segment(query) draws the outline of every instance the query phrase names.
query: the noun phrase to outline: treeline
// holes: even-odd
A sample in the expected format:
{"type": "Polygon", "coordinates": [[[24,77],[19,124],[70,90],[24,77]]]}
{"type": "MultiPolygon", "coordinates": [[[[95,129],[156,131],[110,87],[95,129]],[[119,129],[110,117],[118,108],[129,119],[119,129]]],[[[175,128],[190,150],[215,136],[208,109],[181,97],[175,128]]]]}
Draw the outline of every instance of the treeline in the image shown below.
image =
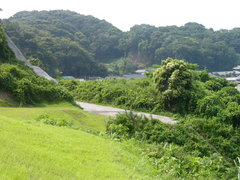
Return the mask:
{"type": "Polygon", "coordinates": [[[56,83],[37,76],[30,68],[26,66],[23,62],[16,60],[14,53],[9,48],[7,43],[5,34],[2,26],[0,23],[0,90],[5,91],[9,93],[13,96],[15,101],[20,105],[33,104],[45,102],[57,102],[64,101],[73,102],[73,98],[68,91],[56,83]]]}
{"type": "Polygon", "coordinates": [[[148,25],[137,25],[131,28],[131,30],[125,34],[125,38],[120,41],[120,46],[125,50],[125,54],[127,54],[137,61],[148,64],[159,64],[163,60],[169,57],[185,60],[188,62],[198,64],[201,69],[207,69],[211,71],[230,70],[235,65],[239,63],[239,56],[240,50],[239,46],[240,38],[240,28],[236,28],[232,30],[225,30],[215,31],[212,29],[206,29],[203,25],[195,23],[188,23],[180,27],[175,26],[159,27],[158,28],[148,25]]]}
{"type": "MultiPolygon", "coordinates": [[[[70,11],[56,10],[54,11],[45,11],[19,12],[12,17],[4,21],[6,29],[12,39],[20,48],[27,57],[39,58],[43,61],[44,69],[53,75],[71,75],[80,77],[87,76],[106,76],[108,73],[106,68],[101,64],[110,63],[122,58],[132,62],[125,65],[134,64],[144,66],[161,63],[161,61],[169,57],[185,60],[191,63],[197,63],[200,69],[206,69],[213,71],[229,70],[240,62],[240,28],[235,28],[231,30],[223,30],[215,31],[212,29],[206,29],[203,25],[195,23],[188,23],[180,27],[174,26],[158,27],[147,25],[135,25],[127,32],[123,32],[104,20],[100,20],[91,16],[85,16],[70,11]]],[[[118,71],[118,67],[114,68],[115,64],[109,70],[118,71]]],[[[120,72],[111,72],[116,74],[120,72]]]]}

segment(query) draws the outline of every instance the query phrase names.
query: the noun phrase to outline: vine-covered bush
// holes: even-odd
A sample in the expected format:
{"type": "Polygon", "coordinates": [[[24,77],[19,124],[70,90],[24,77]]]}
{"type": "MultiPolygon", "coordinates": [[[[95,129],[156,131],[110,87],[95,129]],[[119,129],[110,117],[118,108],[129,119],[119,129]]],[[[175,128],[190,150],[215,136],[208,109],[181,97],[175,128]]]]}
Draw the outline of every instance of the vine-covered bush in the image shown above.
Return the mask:
{"type": "Polygon", "coordinates": [[[97,103],[111,104],[117,106],[125,108],[138,110],[143,111],[153,111],[156,106],[157,102],[157,95],[153,84],[152,83],[150,77],[145,79],[134,79],[130,80],[120,79],[111,79],[107,80],[89,81],[81,82],[74,80],[66,80],[64,79],[59,81],[61,85],[67,88],[73,95],[77,100],[90,102],[97,103]]]}
{"type": "Polygon", "coordinates": [[[21,104],[31,104],[43,102],[51,102],[66,101],[73,102],[73,98],[68,91],[64,88],[53,82],[47,80],[41,77],[36,76],[32,71],[26,67],[19,65],[4,64],[0,64],[0,88],[5,90],[9,92],[14,96],[15,100],[21,104]]]}
{"type": "Polygon", "coordinates": [[[235,178],[238,170],[235,168],[233,160],[240,156],[239,139],[240,141],[239,130],[234,129],[231,124],[222,122],[220,119],[209,120],[205,119],[198,119],[190,117],[175,125],[171,125],[165,124],[155,119],[149,119],[145,117],[136,115],[132,113],[119,114],[116,118],[109,120],[107,126],[107,132],[113,139],[129,139],[133,138],[147,144],[151,144],[157,148],[153,151],[148,149],[146,150],[150,160],[155,164],[156,164],[158,169],[161,174],[168,170],[172,175],[172,177],[183,178],[199,178],[228,179],[235,178]]]}

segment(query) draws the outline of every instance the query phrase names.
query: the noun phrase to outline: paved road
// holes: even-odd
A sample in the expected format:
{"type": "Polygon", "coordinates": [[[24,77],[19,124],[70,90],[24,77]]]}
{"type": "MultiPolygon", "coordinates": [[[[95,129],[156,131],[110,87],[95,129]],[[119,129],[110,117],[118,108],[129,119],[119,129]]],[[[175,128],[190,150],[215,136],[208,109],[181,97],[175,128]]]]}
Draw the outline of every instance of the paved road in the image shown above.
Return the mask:
{"type": "MultiPolygon", "coordinates": [[[[83,110],[87,112],[99,114],[113,117],[120,113],[124,113],[125,111],[130,112],[129,110],[119,109],[121,108],[115,108],[107,106],[104,106],[93,104],[82,102],[75,102],[83,108],[83,110]]],[[[169,117],[157,115],[147,113],[139,112],[133,112],[134,114],[143,115],[149,118],[151,118],[158,119],[164,123],[173,124],[177,123],[178,122],[174,120],[169,117]]]]}

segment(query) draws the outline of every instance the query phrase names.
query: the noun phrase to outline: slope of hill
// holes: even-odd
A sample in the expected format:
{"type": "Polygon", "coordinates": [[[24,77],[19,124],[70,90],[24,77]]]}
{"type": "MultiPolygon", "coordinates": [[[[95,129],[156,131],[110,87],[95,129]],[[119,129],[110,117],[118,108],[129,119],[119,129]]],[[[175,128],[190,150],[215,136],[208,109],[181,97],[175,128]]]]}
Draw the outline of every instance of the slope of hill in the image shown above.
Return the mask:
{"type": "Polygon", "coordinates": [[[0,62],[10,62],[14,60],[15,60],[15,58],[14,54],[8,46],[6,37],[1,23],[0,24],[0,62]]]}
{"type": "Polygon", "coordinates": [[[217,31],[213,31],[213,29],[206,29],[203,25],[195,23],[188,23],[180,27],[174,26],[160,27],[156,27],[148,25],[134,25],[128,33],[127,31],[125,38],[121,40],[120,48],[121,46],[130,57],[138,63],[149,64],[160,64],[161,61],[169,57],[186,60],[191,63],[195,63],[199,65],[201,69],[207,69],[211,71],[230,70],[235,65],[239,63],[239,55],[240,51],[239,47],[240,37],[240,32],[239,27],[230,31],[226,30],[217,31]]]}
{"type": "Polygon", "coordinates": [[[125,63],[125,67],[133,63],[148,66],[154,64],[160,64],[161,61],[169,57],[186,60],[191,63],[197,63],[201,69],[207,69],[210,71],[216,71],[229,70],[234,66],[240,63],[240,28],[235,28],[231,30],[224,30],[216,31],[206,28],[202,25],[197,23],[188,23],[180,27],[175,26],[159,27],[151,26],[146,24],[133,26],[128,32],[123,32],[104,20],[100,20],[91,16],[84,16],[70,11],[56,10],[52,11],[33,11],[29,12],[25,11],[17,13],[12,17],[4,21],[6,29],[12,39],[28,58],[32,56],[42,60],[46,71],[59,76],[61,72],[65,75],[82,76],[104,76],[108,73],[101,63],[110,63],[121,58],[127,58],[129,63],[125,63]]]}
{"type": "Polygon", "coordinates": [[[127,32],[123,32],[104,20],[100,20],[91,16],[84,16],[71,11],[56,10],[52,11],[42,11],[20,12],[5,21],[5,26],[9,35],[20,48],[28,58],[32,56],[42,60],[46,71],[59,76],[61,72],[65,75],[82,76],[104,76],[107,74],[106,69],[100,63],[109,63],[121,58],[127,58],[129,63],[125,63],[124,66],[128,66],[133,64],[148,66],[154,64],[160,64],[161,61],[169,57],[173,58],[182,59],[192,63],[197,63],[201,69],[207,69],[211,71],[229,70],[240,62],[240,28],[235,28],[231,30],[224,30],[216,31],[206,28],[202,25],[197,23],[188,23],[180,27],[174,26],[160,27],[156,27],[144,24],[134,26],[127,32]]]}
{"type": "Polygon", "coordinates": [[[121,53],[117,47],[119,38],[120,38],[122,32],[105,21],[97,19],[91,16],[85,16],[69,11],[62,11],[42,11],[22,12],[18,13],[8,20],[4,22],[9,35],[20,48],[27,57],[33,56],[42,60],[47,71],[53,74],[61,70],[64,75],[85,76],[90,76],[97,75],[102,76],[106,75],[106,69],[98,63],[101,61],[120,57],[121,53]]]}

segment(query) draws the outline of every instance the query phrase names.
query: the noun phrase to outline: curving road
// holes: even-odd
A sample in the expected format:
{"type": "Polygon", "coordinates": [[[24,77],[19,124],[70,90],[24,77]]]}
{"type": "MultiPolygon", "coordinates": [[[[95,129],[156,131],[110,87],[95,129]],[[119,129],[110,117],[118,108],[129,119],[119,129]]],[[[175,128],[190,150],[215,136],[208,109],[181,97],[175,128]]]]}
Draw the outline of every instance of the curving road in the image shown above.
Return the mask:
{"type": "MultiPolygon", "coordinates": [[[[82,107],[84,111],[92,113],[94,113],[109,116],[113,117],[120,113],[129,112],[131,112],[128,110],[121,109],[119,108],[115,108],[107,106],[103,106],[89,103],[81,102],[77,102],[79,101],[75,102],[82,107]]],[[[141,115],[145,116],[149,118],[159,119],[161,122],[169,124],[175,124],[178,122],[169,117],[165,116],[156,115],[147,113],[139,112],[133,112],[134,114],[141,115]]]]}

